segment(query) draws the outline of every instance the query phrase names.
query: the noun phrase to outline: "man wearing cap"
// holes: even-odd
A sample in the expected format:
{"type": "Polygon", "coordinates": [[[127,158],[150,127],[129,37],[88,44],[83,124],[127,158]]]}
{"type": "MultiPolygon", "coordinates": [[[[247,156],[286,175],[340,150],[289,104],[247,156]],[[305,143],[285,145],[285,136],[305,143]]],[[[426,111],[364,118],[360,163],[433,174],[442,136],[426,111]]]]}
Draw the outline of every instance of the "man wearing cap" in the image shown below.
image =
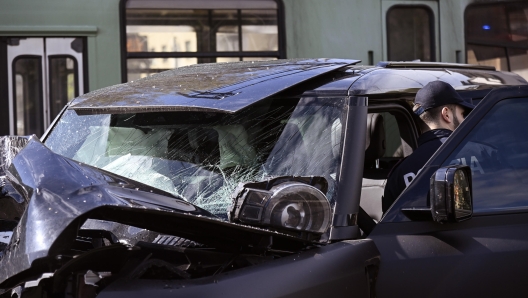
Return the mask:
{"type": "Polygon", "coordinates": [[[409,185],[429,159],[459,125],[463,121],[465,117],[475,106],[464,101],[450,84],[440,81],[434,81],[429,83],[417,92],[415,99],[414,113],[420,117],[424,124],[422,135],[418,139],[418,148],[409,156],[396,165],[389,175],[382,200],[382,208],[384,213],[388,209],[406,187],[409,185]]]}

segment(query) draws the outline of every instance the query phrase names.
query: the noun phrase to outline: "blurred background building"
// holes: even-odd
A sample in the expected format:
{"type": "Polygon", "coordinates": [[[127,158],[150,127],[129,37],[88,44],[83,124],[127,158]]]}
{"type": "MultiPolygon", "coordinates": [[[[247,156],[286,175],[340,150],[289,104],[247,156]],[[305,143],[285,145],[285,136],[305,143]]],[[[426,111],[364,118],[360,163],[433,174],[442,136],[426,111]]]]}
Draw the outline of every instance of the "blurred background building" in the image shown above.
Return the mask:
{"type": "Polygon", "coordinates": [[[260,60],[284,58],[321,57],[361,59],[363,64],[373,65],[382,60],[402,61],[418,60],[425,61],[470,63],[495,66],[499,70],[513,71],[528,79],[528,1],[470,0],[178,0],[16,0],[0,0],[0,134],[42,134],[69,100],[88,91],[136,79],[169,69],[199,63],[260,60]]]}

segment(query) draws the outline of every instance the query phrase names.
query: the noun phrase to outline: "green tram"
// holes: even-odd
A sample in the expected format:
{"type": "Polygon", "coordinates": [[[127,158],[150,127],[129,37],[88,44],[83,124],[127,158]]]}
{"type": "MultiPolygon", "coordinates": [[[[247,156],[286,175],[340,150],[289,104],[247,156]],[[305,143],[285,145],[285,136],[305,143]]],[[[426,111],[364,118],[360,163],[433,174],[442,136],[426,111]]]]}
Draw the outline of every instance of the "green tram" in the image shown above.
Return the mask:
{"type": "Polygon", "coordinates": [[[439,62],[452,62],[491,65],[500,70],[513,71],[528,79],[528,1],[422,0],[148,0],[46,0],[0,0],[0,135],[42,135],[69,100],[81,94],[107,86],[129,81],[169,69],[199,63],[206,63],[304,57],[332,57],[362,59],[363,63],[371,65],[383,60],[402,61],[416,60],[439,62]]]}

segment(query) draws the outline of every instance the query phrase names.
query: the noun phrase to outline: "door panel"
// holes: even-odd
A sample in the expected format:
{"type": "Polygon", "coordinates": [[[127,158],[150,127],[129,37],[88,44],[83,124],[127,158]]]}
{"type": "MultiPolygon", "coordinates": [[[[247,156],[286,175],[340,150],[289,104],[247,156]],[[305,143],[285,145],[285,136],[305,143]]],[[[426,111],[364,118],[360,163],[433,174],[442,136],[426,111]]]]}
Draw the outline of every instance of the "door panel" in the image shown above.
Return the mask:
{"type": "Polygon", "coordinates": [[[377,226],[371,235],[380,251],[382,259],[377,286],[378,297],[394,297],[395,292],[400,297],[506,297],[528,292],[528,283],[523,282],[528,266],[528,214],[504,214],[495,216],[475,217],[466,222],[442,225],[431,222],[413,222],[394,224],[382,224],[377,226]]]}
{"type": "Polygon", "coordinates": [[[7,84],[8,88],[7,100],[2,99],[3,103],[7,101],[9,120],[2,124],[10,126],[1,128],[4,134],[8,133],[12,135],[27,135],[31,134],[42,135],[46,129],[68,101],[83,93],[84,72],[83,57],[84,40],[80,38],[10,38],[6,39],[6,57],[2,64],[7,66],[7,77],[0,76],[3,81],[0,84],[7,84]]]}
{"type": "Polygon", "coordinates": [[[497,297],[520,296],[528,291],[528,284],[525,277],[528,266],[528,194],[526,190],[528,167],[528,137],[526,133],[528,105],[528,86],[499,89],[490,92],[424,167],[425,169],[401,196],[370,235],[381,252],[382,261],[378,282],[378,297],[389,297],[396,293],[403,297],[497,297]],[[427,208],[430,177],[436,168],[451,164],[465,164],[472,168],[473,217],[465,222],[440,224],[427,219],[411,221],[403,216],[392,216],[396,213],[403,214],[401,208],[417,207],[422,210],[427,208]]]}

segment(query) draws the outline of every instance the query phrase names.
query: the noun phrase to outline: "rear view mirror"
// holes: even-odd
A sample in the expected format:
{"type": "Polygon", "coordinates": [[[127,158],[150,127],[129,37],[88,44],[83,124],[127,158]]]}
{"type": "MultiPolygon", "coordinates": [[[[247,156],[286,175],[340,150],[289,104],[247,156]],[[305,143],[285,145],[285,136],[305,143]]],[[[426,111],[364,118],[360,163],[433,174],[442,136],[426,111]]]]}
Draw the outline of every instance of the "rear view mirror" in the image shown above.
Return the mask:
{"type": "Polygon", "coordinates": [[[434,221],[439,222],[459,222],[471,218],[473,212],[471,178],[471,170],[469,166],[459,165],[453,165],[439,168],[432,176],[430,180],[430,195],[431,211],[434,221]]]}

